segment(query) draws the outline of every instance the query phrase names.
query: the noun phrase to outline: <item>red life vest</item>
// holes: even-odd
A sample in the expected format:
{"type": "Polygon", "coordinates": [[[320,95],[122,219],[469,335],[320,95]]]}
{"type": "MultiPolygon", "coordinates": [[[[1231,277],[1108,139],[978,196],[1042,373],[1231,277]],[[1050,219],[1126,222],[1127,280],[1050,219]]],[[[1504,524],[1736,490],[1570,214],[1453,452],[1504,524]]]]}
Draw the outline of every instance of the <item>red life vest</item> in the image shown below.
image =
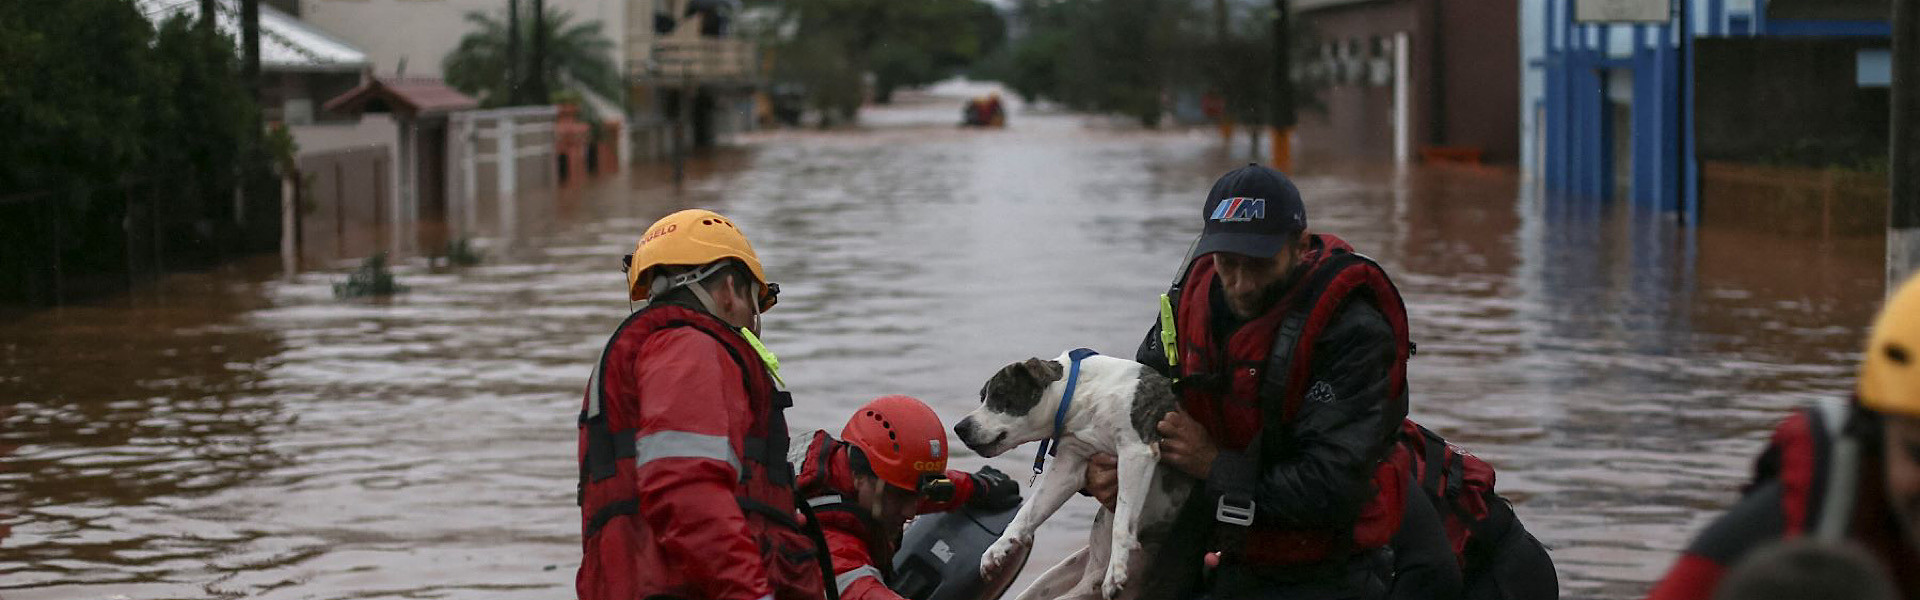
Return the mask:
{"type": "Polygon", "coordinates": [[[1469,558],[1468,545],[1473,542],[1481,524],[1492,513],[1489,503],[1502,501],[1495,492],[1496,472],[1489,463],[1448,442],[1438,435],[1409,419],[1401,424],[1399,445],[1411,459],[1411,473],[1414,484],[1427,494],[1441,514],[1443,526],[1454,554],[1465,569],[1469,558]]]}
{"type": "Polygon", "coordinates": [[[892,577],[890,559],[896,549],[886,540],[874,535],[878,529],[868,512],[854,501],[855,480],[847,454],[849,445],[824,431],[816,431],[805,449],[796,448],[788,460],[800,468],[795,485],[799,497],[809,505],[826,538],[835,559],[834,584],[843,597],[858,577],[870,575],[883,583],[892,577]],[[858,557],[859,564],[847,564],[853,557],[858,557]]]}
{"type": "MultiPolygon", "coordinates": [[[[1183,409],[1204,425],[1224,448],[1246,452],[1267,429],[1270,437],[1261,444],[1287,444],[1286,434],[1306,395],[1315,342],[1339,310],[1349,300],[1369,302],[1386,317],[1394,333],[1397,354],[1390,371],[1389,402],[1407,403],[1406,366],[1411,350],[1405,309],[1399,294],[1382,269],[1335,236],[1311,235],[1311,249],[1293,275],[1298,283],[1268,312],[1244,324],[1225,341],[1214,339],[1212,310],[1217,276],[1211,255],[1196,258],[1184,279],[1175,311],[1181,401],[1183,409]],[[1263,406],[1263,389],[1279,404],[1263,406]]],[[[1240,561],[1257,565],[1280,565],[1318,562],[1354,550],[1384,547],[1398,529],[1402,517],[1405,482],[1411,458],[1403,447],[1392,445],[1371,476],[1375,493],[1364,506],[1351,532],[1290,530],[1254,525],[1244,536],[1247,541],[1238,552],[1240,561]]]]}
{"type": "Polygon", "coordinates": [[[635,589],[634,599],[657,596],[692,597],[686,584],[660,555],[647,524],[639,517],[637,457],[638,407],[647,400],[617,388],[606,375],[610,369],[632,368],[608,360],[617,342],[640,348],[649,336],[673,328],[692,328],[718,341],[740,368],[752,421],[742,448],[735,498],[745,516],[749,534],[755,538],[777,600],[818,600],[824,592],[822,552],[799,522],[793,488],[794,472],[786,460],[789,442],[783,410],[792,405],[790,395],[779,387],[756,349],[735,330],[711,315],[672,304],[654,304],[634,313],[616,331],[603,352],[586,395],[586,406],[578,419],[581,450],[578,498],[586,547],[604,552],[624,552],[634,566],[633,571],[608,575],[634,578],[615,587],[635,589]],[[621,408],[609,410],[605,402],[621,408]]]}

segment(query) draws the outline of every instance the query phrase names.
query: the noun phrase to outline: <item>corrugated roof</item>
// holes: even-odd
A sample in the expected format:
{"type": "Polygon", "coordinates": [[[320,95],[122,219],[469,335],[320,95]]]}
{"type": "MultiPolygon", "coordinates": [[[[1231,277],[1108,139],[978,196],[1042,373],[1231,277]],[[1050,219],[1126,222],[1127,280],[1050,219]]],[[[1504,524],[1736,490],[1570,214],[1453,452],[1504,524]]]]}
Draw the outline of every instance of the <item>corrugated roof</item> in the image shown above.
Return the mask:
{"type": "MultiPolygon", "coordinates": [[[[263,71],[360,71],[370,64],[364,52],[264,3],[260,7],[261,66],[263,71]]],[[[199,0],[135,0],[136,4],[149,20],[158,22],[175,14],[185,14],[196,18],[199,14],[199,0]]],[[[221,32],[238,39],[240,32],[238,0],[217,0],[217,26],[221,32]]]]}

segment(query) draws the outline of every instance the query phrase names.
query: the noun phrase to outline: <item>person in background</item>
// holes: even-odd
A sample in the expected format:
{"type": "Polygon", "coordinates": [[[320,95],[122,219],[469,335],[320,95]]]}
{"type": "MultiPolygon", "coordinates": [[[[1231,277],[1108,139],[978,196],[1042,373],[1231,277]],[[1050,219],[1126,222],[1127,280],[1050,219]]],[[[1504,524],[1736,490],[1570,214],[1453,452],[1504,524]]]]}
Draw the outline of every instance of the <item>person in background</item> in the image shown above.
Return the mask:
{"type": "Polygon", "coordinates": [[[1854,543],[1890,572],[1901,597],[1920,600],[1920,278],[1910,278],[1889,298],[1873,324],[1857,378],[1854,396],[1849,400],[1832,399],[1792,412],[1776,429],[1769,444],[1756,463],[1754,475],[1737,503],[1700,533],[1648,595],[1651,600],[1695,600],[1716,597],[1730,566],[1738,564],[1753,550],[1777,540],[1807,537],[1854,543]]]}

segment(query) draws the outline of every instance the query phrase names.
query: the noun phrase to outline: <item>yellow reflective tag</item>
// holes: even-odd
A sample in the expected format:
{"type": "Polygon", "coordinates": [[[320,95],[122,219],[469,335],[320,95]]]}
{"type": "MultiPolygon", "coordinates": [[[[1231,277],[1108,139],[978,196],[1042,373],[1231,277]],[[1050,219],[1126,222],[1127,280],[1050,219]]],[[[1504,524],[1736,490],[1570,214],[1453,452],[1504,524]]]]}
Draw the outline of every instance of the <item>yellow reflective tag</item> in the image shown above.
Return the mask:
{"type": "Polygon", "coordinates": [[[1160,294],[1160,338],[1169,367],[1178,367],[1177,334],[1175,317],[1169,296],[1165,294],[1160,294]]]}
{"type": "Polygon", "coordinates": [[[739,329],[739,332],[749,344],[753,347],[776,381],[784,387],[784,383],[779,374],[779,361],[776,355],[769,350],[757,336],[745,327],[739,329]]]}

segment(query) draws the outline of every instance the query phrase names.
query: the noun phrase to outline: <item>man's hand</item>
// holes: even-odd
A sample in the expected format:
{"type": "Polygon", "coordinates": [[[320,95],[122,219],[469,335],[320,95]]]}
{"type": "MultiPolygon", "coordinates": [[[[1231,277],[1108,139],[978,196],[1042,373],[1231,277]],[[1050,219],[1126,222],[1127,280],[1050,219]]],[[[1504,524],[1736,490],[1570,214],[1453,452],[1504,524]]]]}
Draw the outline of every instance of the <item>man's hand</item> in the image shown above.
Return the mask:
{"type": "Polygon", "coordinates": [[[1094,454],[1088,458],[1083,491],[1093,497],[1109,510],[1114,510],[1117,493],[1117,457],[1110,454],[1094,454]]]}
{"type": "Polygon", "coordinates": [[[1004,510],[1018,506],[1022,502],[1018,484],[1007,475],[989,466],[985,466],[975,473],[971,474],[974,484],[972,496],[967,503],[971,506],[989,510],[1004,510]]]}
{"type": "Polygon", "coordinates": [[[1157,430],[1164,437],[1159,443],[1161,461],[1197,479],[1204,480],[1208,478],[1213,463],[1220,452],[1203,426],[1180,410],[1168,414],[1158,423],[1157,430]]]}

